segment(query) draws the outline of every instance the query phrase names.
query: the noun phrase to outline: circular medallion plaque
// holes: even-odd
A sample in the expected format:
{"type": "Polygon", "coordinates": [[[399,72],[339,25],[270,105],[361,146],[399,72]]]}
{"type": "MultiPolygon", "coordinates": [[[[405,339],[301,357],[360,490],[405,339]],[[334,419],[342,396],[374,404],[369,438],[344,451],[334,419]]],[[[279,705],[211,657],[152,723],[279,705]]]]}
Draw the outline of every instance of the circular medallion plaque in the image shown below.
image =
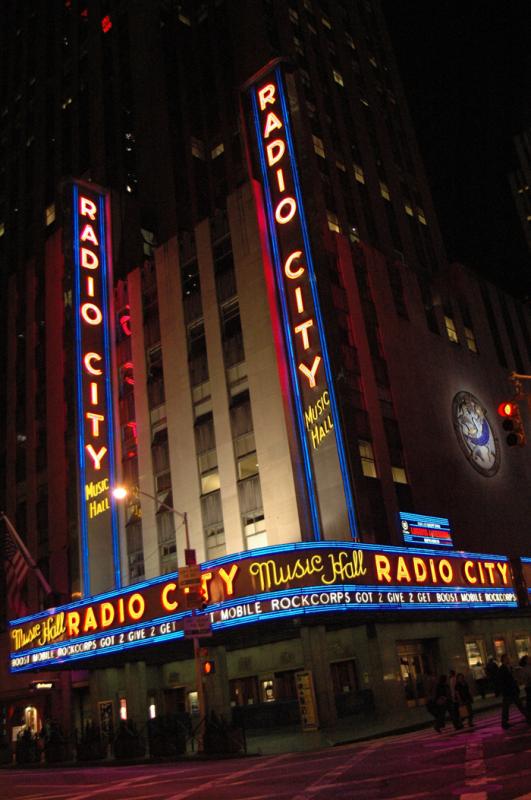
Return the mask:
{"type": "Polygon", "coordinates": [[[452,417],[455,432],[460,446],[470,464],[479,472],[486,477],[490,477],[496,474],[499,468],[500,460],[500,453],[498,440],[487,418],[487,411],[481,402],[471,393],[462,391],[457,393],[453,399],[452,408],[452,417]]]}

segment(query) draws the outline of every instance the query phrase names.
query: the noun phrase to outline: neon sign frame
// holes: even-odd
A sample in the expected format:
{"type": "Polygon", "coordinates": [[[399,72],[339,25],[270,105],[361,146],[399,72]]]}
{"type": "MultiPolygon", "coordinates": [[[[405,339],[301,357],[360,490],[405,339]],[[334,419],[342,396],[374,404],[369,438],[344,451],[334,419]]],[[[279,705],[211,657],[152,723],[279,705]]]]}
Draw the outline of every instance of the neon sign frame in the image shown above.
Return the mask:
{"type": "MultiPolygon", "coordinates": [[[[213,582],[211,602],[206,613],[211,614],[213,632],[219,632],[239,625],[324,613],[404,612],[482,610],[515,608],[517,604],[508,557],[422,549],[321,541],[317,542],[301,542],[228,555],[202,564],[202,576],[213,582]],[[347,570],[341,573],[341,579],[320,581],[306,570],[307,581],[298,571],[294,586],[279,586],[266,590],[249,582],[253,564],[316,564],[317,560],[337,559],[350,554],[361,568],[365,557],[368,571],[358,570],[358,576],[347,570]],[[438,574],[444,578],[443,563],[458,583],[450,585],[438,578],[434,569],[428,583],[420,583],[412,576],[405,584],[400,582],[399,571],[388,575],[386,565],[401,559],[424,561],[424,565],[439,563],[438,574]],[[215,582],[222,571],[227,592],[217,593],[215,582]],[[379,573],[368,567],[379,560],[381,565],[379,573]],[[237,575],[244,581],[238,589],[237,575]]],[[[133,585],[10,622],[12,639],[22,643],[11,655],[11,672],[17,672],[90,659],[102,655],[183,638],[184,619],[191,615],[185,604],[174,602],[180,598],[176,572],[133,585]],[[68,638],[53,636],[42,645],[32,646],[40,632],[39,625],[49,620],[53,626],[58,615],[76,615],[78,630],[83,610],[87,621],[89,604],[95,631],[68,638]],[[124,605],[126,596],[130,599],[136,595],[143,599],[146,616],[141,619],[132,616],[125,624],[106,627],[96,625],[97,604],[124,605]],[[164,605],[151,603],[159,595],[167,600],[164,605]]]]}
{"type": "MultiPolygon", "coordinates": [[[[305,215],[289,112],[281,68],[277,65],[273,71],[261,76],[260,82],[254,81],[249,91],[263,185],[270,246],[272,251],[287,357],[291,385],[295,400],[293,404],[298,430],[314,535],[316,540],[323,539],[315,471],[305,425],[302,392],[299,373],[302,364],[297,364],[293,335],[301,332],[306,350],[308,345],[306,323],[292,330],[288,300],[283,272],[288,268],[283,266],[280,251],[279,233],[275,221],[280,224],[288,223],[298,211],[298,221],[302,235],[304,260],[308,275],[308,280],[315,317],[319,345],[326,379],[325,390],[328,394],[340,472],[343,484],[346,509],[352,540],[359,540],[354,501],[334,384],[320,304],[315,270],[312,257],[309,231],[305,215]],[[274,212],[270,179],[262,133],[258,97],[260,93],[259,82],[267,88],[266,79],[273,73],[282,113],[281,126],[284,130],[296,203],[290,196],[282,199],[274,212]],[[292,201],[290,216],[279,215],[280,206],[288,200],[292,201]]],[[[280,182],[284,189],[284,177],[280,182]]]]}
{"type": "MultiPolygon", "coordinates": [[[[104,438],[108,467],[99,477],[111,486],[115,483],[115,445],[110,319],[109,307],[112,257],[110,247],[110,199],[108,193],[91,184],[73,183],[72,192],[74,281],[73,286],[73,303],[75,327],[77,426],[81,568],[84,596],[90,595],[91,586],[90,561],[90,523],[85,495],[87,484],[87,449],[93,445],[87,442],[86,422],[91,412],[86,409],[99,400],[98,387],[87,389],[90,379],[87,374],[102,376],[104,415],[92,416],[92,433],[99,439],[100,427],[105,426],[104,438]],[[100,340],[102,355],[84,352],[88,330],[87,325],[93,327],[101,324],[100,340]],[[100,290],[96,293],[96,283],[93,276],[87,277],[87,284],[83,285],[83,268],[98,269],[100,290]],[[96,245],[89,251],[94,259],[90,267],[85,257],[82,265],[81,251],[86,240],[96,245]],[[84,239],[85,227],[80,237],[81,217],[87,217],[96,223],[91,229],[91,234],[84,239]],[[88,317],[88,305],[98,310],[101,318],[95,317],[92,323],[88,317]],[[93,367],[88,355],[96,356],[100,368],[93,367]],[[96,302],[81,302],[85,296],[96,302]],[[92,213],[83,213],[90,207],[92,213]]],[[[106,493],[110,500],[110,526],[114,582],[117,588],[122,586],[120,561],[118,516],[114,499],[106,493]]],[[[98,474],[101,467],[99,457],[92,448],[94,466],[98,474]]]]}

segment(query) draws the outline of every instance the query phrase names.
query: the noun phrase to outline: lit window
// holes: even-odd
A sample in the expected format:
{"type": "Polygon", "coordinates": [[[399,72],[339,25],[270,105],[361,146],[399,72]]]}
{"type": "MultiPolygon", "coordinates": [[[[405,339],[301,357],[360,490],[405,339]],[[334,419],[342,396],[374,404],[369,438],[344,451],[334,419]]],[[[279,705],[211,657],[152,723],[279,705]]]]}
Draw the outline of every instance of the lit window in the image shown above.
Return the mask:
{"type": "Polygon", "coordinates": [[[417,210],[417,213],[418,219],[423,225],[427,225],[427,222],[423,209],[419,207],[417,210]]]}
{"type": "Polygon", "coordinates": [[[220,488],[220,482],[219,473],[217,469],[212,471],[201,475],[201,494],[207,494],[211,492],[216,491],[220,488]]]}
{"type": "Polygon", "coordinates": [[[224,151],[224,145],[222,142],[212,149],[211,154],[211,159],[213,160],[223,153],[224,151]]]}
{"type": "Polygon", "coordinates": [[[191,27],[191,23],[189,18],[186,16],[182,14],[179,14],[178,17],[179,21],[188,26],[191,27]]]}
{"type": "Polygon", "coordinates": [[[289,12],[289,17],[293,23],[298,23],[299,17],[298,12],[294,9],[290,8],[288,14],[289,12]]]}
{"type": "Polygon", "coordinates": [[[300,55],[304,55],[304,48],[302,44],[302,43],[298,37],[294,36],[293,38],[293,42],[296,50],[300,55]]]}
{"type": "Polygon", "coordinates": [[[321,20],[323,26],[330,30],[332,29],[332,26],[330,22],[326,17],[322,17],[321,20]]]}
{"type": "Polygon", "coordinates": [[[345,34],[345,39],[348,45],[354,50],[356,49],[356,46],[350,34],[346,33],[345,34]]]}
{"type": "Polygon", "coordinates": [[[449,316],[445,315],[444,318],[445,325],[448,338],[451,342],[458,343],[458,337],[457,332],[453,318],[449,316]]]}
{"type": "Polygon", "coordinates": [[[314,135],[312,136],[314,148],[315,151],[320,157],[325,158],[325,153],[324,144],[321,138],[314,135]]]}
{"type": "Polygon", "coordinates": [[[313,13],[313,9],[312,5],[311,0],[304,0],[304,6],[306,10],[312,13],[313,13]]]}
{"type": "Polygon", "coordinates": [[[55,203],[52,203],[46,208],[45,213],[45,220],[46,226],[51,225],[55,221],[56,215],[55,207],[55,203]]]}
{"type": "Polygon", "coordinates": [[[408,484],[406,473],[404,467],[391,466],[393,482],[401,484],[408,484]]]}
{"type": "Polygon", "coordinates": [[[104,16],[101,21],[101,26],[103,33],[106,33],[110,31],[112,27],[112,23],[111,19],[109,15],[104,16]]]}
{"type": "Polygon", "coordinates": [[[355,163],[354,162],[353,166],[355,177],[357,181],[363,184],[365,184],[364,170],[361,166],[355,163]]]}
{"type": "Polygon", "coordinates": [[[62,105],[62,109],[65,110],[68,106],[72,104],[73,100],[72,101],[72,97],[68,97],[63,101],[62,105]]]}
{"type": "Polygon", "coordinates": [[[132,193],[133,191],[132,186],[128,184],[126,186],[126,190],[128,193],[132,193]]]}
{"type": "Polygon", "coordinates": [[[377,62],[373,55],[368,58],[369,61],[373,67],[377,68],[377,62]]]}
{"type": "Polygon", "coordinates": [[[370,477],[377,478],[377,472],[372,443],[364,440],[360,440],[358,442],[362,468],[362,472],[365,477],[370,477]]]}
{"type": "Polygon", "coordinates": [[[155,697],[150,697],[150,699],[148,709],[148,714],[150,719],[152,719],[156,718],[156,706],[155,697]]]}
{"type": "Polygon", "coordinates": [[[406,203],[404,206],[405,213],[412,217],[414,216],[414,213],[412,207],[408,204],[406,203]]]}
{"type": "Polygon", "coordinates": [[[193,156],[200,159],[205,160],[205,150],[204,143],[199,139],[191,136],[191,151],[193,156]]]}
{"type": "Polygon", "coordinates": [[[336,161],[336,168],[343,172],[346,172],[346,168],[344,163],[340,161],[336,161]]]}
{"type": "Polygon", "coordinates": [[[360,240],[359,230],[358,230],[357,226],[352,226],[349,232],[349,236],[350,240],[354,243],[359,242],[360,240]]]}
{"type": "Polygon", "coordinates": [[[327,210],[327,215],[328,227],[332,232],[340,233],[341,231],[337,215],[333,212],[327,210]]]}
{"type": "Polygon", "coordinates": [[[471,328],[465,326],[464,328],[466,343],[469,350],[475,353],[478,353],[477,343],[475,337],[474,333],[471,328]]]}
{"type": "Polygon", "coordinates": [[[258,467],[256,450],[245,455],[238,459],[237,464],[238,476],[238,480],[243,480],[258,473],[258,467]]]}
{"type": "Polygon", "coordinates": [[[5,233],[5,224],[4,222],[0,222],[0,237],[2,237],[5,233]]]}
{"type": "Polygon", "coordinates": [[[341,86],[344,86],[344,82],[341,74],[335,70],[333,70],[333,73],[334,81],[341,86]]]}
{"type": "Polygon", "coordinates": [[[390,200],[390,194],[389,189],[386,183],[381,181],[380,182],[380,192],[382,197],[387,200],[390,200]]]}
{"type": "Polygon", "coordinates": [[[367,107],[369,107],[369,103],[367,99],[365,97],[361,97],[360,100],[363,105],[367,107]]]}

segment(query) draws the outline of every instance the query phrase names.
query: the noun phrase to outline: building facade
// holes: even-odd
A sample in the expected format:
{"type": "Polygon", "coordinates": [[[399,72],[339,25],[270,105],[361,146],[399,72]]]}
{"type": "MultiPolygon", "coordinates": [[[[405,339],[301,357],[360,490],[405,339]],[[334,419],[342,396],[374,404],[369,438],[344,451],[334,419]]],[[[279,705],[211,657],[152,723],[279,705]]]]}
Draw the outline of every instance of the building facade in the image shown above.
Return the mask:
{"type": "MultiPolygon", "coordinates": [[[[508,372],[530,373],[529,310],[461,265],[448,265],[379,3],[302,2],[90,3],[71,1],[35,9],[11,3],[4,50],[2,127],[3,181],[1,223],[4,347],[2,503],[50,582],[60,607],[164,580],[186,561],[182,512],[187,511],[190,542],[204,573],[249,550],[274,557],[296,543],[336,543],[404,547],[399,512],[450,519],[456,550],[515,557],[529,552],[526,528],[531,464],[527,448],[508,448],[495,409],[509,394],[508,372]],[[118,481],[138,490],[120,507],[110,494],[118,481]]],[[[232,706],[282,708],[289,722],[300,670],[312,672],[321,724],[330,724],[376,697],[384,707],[425,702],[428,678],[452,665],[478,675],[489,654],[519,656],[529,650],[529,617],[509,594],[498,608],[484,608],[484,600],[436,601],[421,610],[396,597],[391,607],[346,608],[344,600],[318,615],[288,615],[217,630],[209,646],[218,667],[208,686],[208,706],[227,714],[232,706]]],[[[152,646],[111,650],[52,673],[52,687],[38,694],[21,661],[6,680],[4,715],[16,729],[28,707],[38,727],[45,716],[61,717],[65,727],[81,727],[105,708],[144,721],[151,705],[161,714],[196,708],[191,644],[163,637],[152,646]]],[[[50,605],[31,574],[23,591],[30,618],[50,605]]],[[[13,648],[13,628],[2,636],[5,659],[13,648]]],[[[65,659],[45,661],[39,676],[65,659]]]]}

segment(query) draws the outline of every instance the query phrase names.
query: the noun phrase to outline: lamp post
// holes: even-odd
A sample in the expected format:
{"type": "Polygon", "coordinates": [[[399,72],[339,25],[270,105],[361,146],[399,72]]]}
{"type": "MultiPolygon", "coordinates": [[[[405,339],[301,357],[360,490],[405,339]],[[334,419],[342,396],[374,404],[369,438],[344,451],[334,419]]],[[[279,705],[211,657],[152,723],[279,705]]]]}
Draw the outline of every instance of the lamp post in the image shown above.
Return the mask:
{"type": "Polygon", "coordinates": [[[191,549],[190,546],[188,520],[187,512],[182,512],[165,503],[157,498],[157,497],[135,487],[133,491],[124,486],[116,486],[112,491],[114,498],[118,500],[123,500],[130,495],[139,495],[144,496],[152,500],[161,507],[176,515],[183,520],[185,531],[186,550],[189,553],[191,549]]]}
{"type": "MultiPolygon", "coordinates": [[[[187,512],[182,512],[159,500],[157,497],[137,488],[131,490],[124,486],[117,486],[112,489],[112,496],[118,500],[124,500],[130,495],[137,495],[144,496],[152,500],[161,507],[178,516],[183,521],[185,529],[186,550],[185,552],[186,562],[190,558],[190,563],[195,564],[195,551],[190,548],[188,520],[187,512]]],[[[199,651],[199,636],[193,636],[194,663],[195,665],[195,678],[197,694],[199,715],[200,720],[198,734],[198,751],[202,753],[203,747],[204,724],[206,715],[206,707],[200,656],[199,651]]],[[[178,559],[177,555],[177,568],[179,571],[178,559]]]]}

